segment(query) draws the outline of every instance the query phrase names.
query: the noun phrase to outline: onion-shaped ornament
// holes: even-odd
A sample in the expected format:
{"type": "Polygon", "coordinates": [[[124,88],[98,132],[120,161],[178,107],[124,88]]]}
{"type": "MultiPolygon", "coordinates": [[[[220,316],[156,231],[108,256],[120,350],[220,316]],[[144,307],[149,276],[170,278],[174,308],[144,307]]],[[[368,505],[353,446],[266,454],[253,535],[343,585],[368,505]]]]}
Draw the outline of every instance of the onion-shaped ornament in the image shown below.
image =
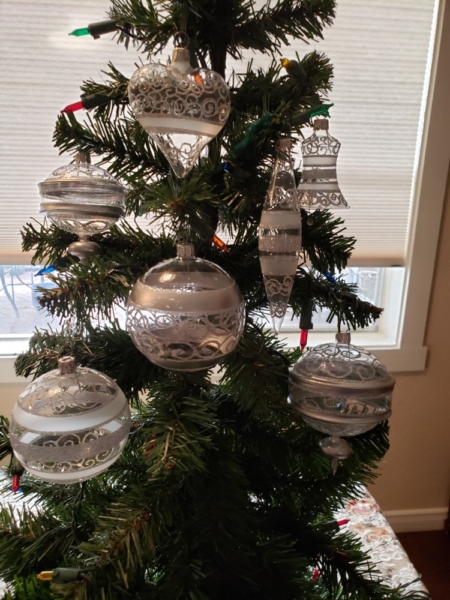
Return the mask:
{"type": "Polygon", "coordinates": [[[93,369],[77,366],[73,357],[59,358],[59,368],[43,375],[28,385],[14,406],[9,430],[11,445],[15,456],[29,473],[43,480],[55,483],[75,483],[93,478],[104,471],[118,459],[127,441],[131,425],[130,412],[126,398],[116,383],[107,376],[93,369]]]}
{"type": "Polygon", "coordinates": [[[69,246],[69,252],[80,258],[80,262],[86,263],[89,255],[94,254],[98,251],[98,244],[88,239],[90,235],[102,233],[107,230],[121,218],[125,217],[125,188],[105,170],[91,164],[89,154],[84,152],[79,152],[76,156],[75,162],[57,169],[44,181],[38,185],[42,199],[40,207],[41,214],[45,214],[56,226],[64,230],[78,235],[80,239],[69,246]]]}
{"type": "Polygon", "coordinates": [[[277,153],[270,183],[260,220],[258,245],[261,268],[274,329],[278,332],[284,319],[293,285],[302,246],[301,216],[290,151],[292,146],[291,138],[278,140],[276,147],[277,153]]]}
{"type": "Polygon", "coordinates": [[[338,461],[347,458],[352,452],[351,446],[342,437],[359,435],[372,429],[376,424],[389,418],[391,414],[392,391],[396,382],[378,358],[368,351],[350,344],[350,333],[343,333],[336,336],[336,343],[321,344],[306,352],[292,367],[290,373],[290,402],[295,410],[301,414],[305,422],[317,430],[330,436],[320,442],[321,448],[332,460],[333,472],[337,469],[338,461]]]}
{"type": "Polygon", "coordinates": [[[185,48],[174,48],[172,61],[169,66],[158,63],[150,63],[139,68],[132,76],[129,83],[129,101],[132,112],[143,128],[167,158],[175,174],[179,177],[183,177],[192,169],[202,150],[223,128],[230,112],[230,91],[223,78],[214,71],[203,68],[194,70],[189,62],[189,51],[185,48]]]}
{"type": "Polygon", "coordinates": [[[209,261],[194,257],[193,246],[180,244],[177,248],[177,257],[163,262],[150,269],[133,287],[127,303],[127,329],[135,345],[150,361],[164,368],[177,371],[195,371],[210,368],[235,349],[243,332],[245,312],[243,298],[234,280],[221,268],[209,261]]]}
{"type": "Polygon", "coordinates": [[[318,119],[313,123],[314,133],[301,143],[303,162],[303,167],[301,181],[298,187],[301,206],[307,210],[325,209],[348,208],[348,205],[339,187],[336,169],[338,155],[341,144],[337,139],[329,135],[329,124],[328,119],[318,119]]]}

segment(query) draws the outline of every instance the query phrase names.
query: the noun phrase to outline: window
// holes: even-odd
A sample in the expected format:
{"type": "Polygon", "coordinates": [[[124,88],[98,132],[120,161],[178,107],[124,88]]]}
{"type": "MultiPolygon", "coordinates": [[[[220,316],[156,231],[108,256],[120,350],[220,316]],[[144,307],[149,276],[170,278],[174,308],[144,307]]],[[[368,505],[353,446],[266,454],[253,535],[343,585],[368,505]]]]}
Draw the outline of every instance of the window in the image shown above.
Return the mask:
{"type": "MultiPolygon", "coordinates": [[[[423,341],[450,151],[450,119],[447,108],[450,86],[446,65],[450,64],[450,9],[443,0],[340,0],[334,26],[326,30],[324,43],[289,47],[285,54],[291,58],[297,49],[300,56],[314,47],[328,54],[335,67],[330,132],[343,143],[338,161],[338,180],[351,209],[341,213],[350,234],[357,236],[358,244],[348,272],[363,284],[362,294],[378,294],[376,302],[385,307],[382,319],[369,331],[354,333],[353,342],[374,349],[391,371],[424,369],[426,354],[423,341]]],[[[65,161],[50,144],[56,114],[66,105],[77,100],[81,81],[98,75],[110,60],[128,76],[140,58],[137,50],[126,51],[107,36],[95,42],[89,37],[76,39],[66,35],[70,30],[101,19],[110,1],[51,0],[36,13],[32,0],[4,0],[0,5],[0,15],[5,22],[20,22],[23,34],[18,42],[16,29],[6,28],[1,39],[2,96],[0,100],[0,228],[0,258],[5,284],[0,283],[0,303],[16,314],[5,290],[29,300],[38,327],[43,319],[33,303],[32,287],[40,277],[28,266],[31,257],[21,254],[19,230],[25,222],[38,217],[39,199],[36,184],[65,161]]],[[[9,331],[0,332],[6,343],[0,353],[16,353],[11,343],[29,332],[12,331],[8,318],[9,331]]],[[[324,313],[309,340],[312,345],[330,337],[324,313]]],[[[287,318],[281,336],[298,345],[298,332],[287,318]]],[[[269,63],[269,57],[254,57],[254,68],[269,63]]]]}

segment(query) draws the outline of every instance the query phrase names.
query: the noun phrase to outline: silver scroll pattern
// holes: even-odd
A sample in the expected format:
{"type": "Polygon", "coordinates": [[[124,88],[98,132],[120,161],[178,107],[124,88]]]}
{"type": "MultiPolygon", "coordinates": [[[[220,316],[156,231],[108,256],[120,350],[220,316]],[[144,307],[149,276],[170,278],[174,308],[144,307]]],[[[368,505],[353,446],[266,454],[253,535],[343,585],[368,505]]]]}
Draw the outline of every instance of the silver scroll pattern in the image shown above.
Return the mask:
{"type": "Polygon", "coordinates": [[[84,431],[65,433],[60,435],[48,434],[41,436],[31,444],[27,444],[19,442],[15,444],[15,450],[20,458],[26,462],[27,468],[44,473],[75,473],[104,464],[119,456],[127,440],[129,431],[128,411],[124,411],[122,415],[115,419],[123,425],[113,433],[106,429],[102,428],[89,429],[84,431]]]}
{"type": "MultiPolygon", "coordinates": [[[[183,74],[175,69],[169,70],[167,66],[155,62],[140,68],[131,77],[129,86],[130,94],[130,106],[137,119],[148,116],[175,117],[179,119],[184,117],[206,121],[212,124],[223,126],[230,112],[230,95],[228,87],[221,76],[212,70],[200,69],[192,74],[183,74]]],[[[197,133],[194,120],[192,124],[193,133],[197,133]]]]}
{"type": "Polygon", "coordinates": [[[314,376],[324,381],[336,382],[338,380],[350,379],[354,383],[377,380],[385,380],[387,373],[386,368],[377,357],[365,349],[351,344],[328,343],[316,346],[310,350],[303,360],[297,363],[295,369],[297,373],[303,373],[309,377],[314,376]]]}
{"type": "Polygon", "coordinates": [[[127,315],[127,329],[138,349],[153,362],[161,366],[175,370],[199,370],[213,365],[235,348],[243,331],[245,312],[243,303],[236,308],[220,311],[192,313],[173,313],[156,310],[147,310],[129,305],[127,315]]]}
{"type": "Polygon", "coordinates": [[[314,133],[301,144],[302,149],[303,163],[302,179],[298,187],[300,204],[304,208],[312,210],[319,208],[327,209],[332,208],[346,208],[348,205],[339,187],[336,169],[337,158],[341,144],[337,139],[332,137],[326,131],[325,135],[314,133]]]}
{"type": "Polygon", "coordinates": [[[290,276],[281,276],[277,277],[273,276],[265,276],[264,281],[267,297],[270,307],[270,313],[272,318],[276,318],[283,319],[285,315],[287,307],[287,303],[291,293],[294,281],[294,277],[290,276]]]}
{"type": "Polygon", "coordinates": [[[134,115],[144,129],[167,158],[175,174],[179,177],[184,177],[194,165],[204,147],[217,135],[224,125],[230,113],[230,94],[229,89],[222,77],[216,72],[206,69],[198,69],[192,72],[184,73],[173,67],[174,63],[168,67],[158,63],[143,66],[134,73],[129,82],[129,93],[130,107],[134,115]]]}
{"type": "MultiPolygon", "coordinates": [[[[102,233],[106,231],[117,222],[117,218],[106,217],[102,218],[100,216],[93,219],[86,219],[80,214],[79,216],[74,214],[72,218],[63,218],[57,215],[57,209],[52,214],[48,214],[49,218],[54,225],[62,230],[74,233],[80,236],[91,235],[102,233]]],[[[76,208],[74,205],[74,213],[76,212],[76,208]]],[[[101,210],[101,207],[95,207],[97,208],[101,210]]]]}
{"type": "MultiPolygon", "coordinates": [[[[88,181],[93,179],[97,181],[107,182],[112,184],[115,186],[120,187],[119,182],[107,171],[90,163],[84,162],[77,162],[72,164],[63,166],[56,169],[47,177],[46,182],[50,182],[54,180],[62,181],[65,180],[74,180],[74,179],[88,183],[88,181]]],[[[119,205],[123,204],[120,200],[112,201],[113,204],[119,205]]]]}

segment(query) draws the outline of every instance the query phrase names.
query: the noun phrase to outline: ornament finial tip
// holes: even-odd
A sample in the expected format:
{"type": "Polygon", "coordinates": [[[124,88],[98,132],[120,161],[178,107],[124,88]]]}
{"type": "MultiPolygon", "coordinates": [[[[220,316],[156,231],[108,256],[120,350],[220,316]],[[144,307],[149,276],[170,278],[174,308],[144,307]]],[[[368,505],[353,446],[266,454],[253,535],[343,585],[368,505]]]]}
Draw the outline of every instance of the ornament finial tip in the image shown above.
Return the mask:
{"type": "Polygon", "coordinates": [[[272,316],[272,321],[273,327],[276,333],[278,334],[280,331],[282,324],[284,320],[284,315],[281,317],[276,317],[272,316]]]}

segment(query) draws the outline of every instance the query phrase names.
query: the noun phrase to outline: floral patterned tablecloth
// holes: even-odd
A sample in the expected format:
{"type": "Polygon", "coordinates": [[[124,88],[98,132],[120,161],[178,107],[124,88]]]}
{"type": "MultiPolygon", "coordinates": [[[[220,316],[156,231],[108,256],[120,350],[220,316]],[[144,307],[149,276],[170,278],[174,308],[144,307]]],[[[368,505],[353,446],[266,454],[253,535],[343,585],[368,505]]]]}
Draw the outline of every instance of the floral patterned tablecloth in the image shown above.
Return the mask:
{"type": "MultiPolygon", "coordinates": [[[[387,522],[374,498],[364,488],[360,499],[347,501],[344,508],[336,513],[336,521],[349,521],[342,528],[362,538],[363,550],[369,554],[387,583],[392,587],[413,582],[409,589],[414,590],[427,591],[425,587],[421,581],[415,581],[419,576],[392,529],[387,522]]],[[[7,586],[0,579],[0,598],[3,598],[7,586]]],[[[20,507],[22,499],[21,493],[15,499],[15,503],[20,507]]],[[[7,502],[12,500],[8,498],[7,502]]]]}
{"type": "Polygon", "coordinates": [[[336,520],[349,521],[342,529],[355,534],[362,539],[362,549],[369,554],[388,585],[392,587],[413,582],[408,589],[413,590],[428,591],[421,581],[415,581],[420,576],[410,561],[406,553],[373,497],[364,489],[361,499],[348,501],[342,510],[336,512],[336,520]]]}

